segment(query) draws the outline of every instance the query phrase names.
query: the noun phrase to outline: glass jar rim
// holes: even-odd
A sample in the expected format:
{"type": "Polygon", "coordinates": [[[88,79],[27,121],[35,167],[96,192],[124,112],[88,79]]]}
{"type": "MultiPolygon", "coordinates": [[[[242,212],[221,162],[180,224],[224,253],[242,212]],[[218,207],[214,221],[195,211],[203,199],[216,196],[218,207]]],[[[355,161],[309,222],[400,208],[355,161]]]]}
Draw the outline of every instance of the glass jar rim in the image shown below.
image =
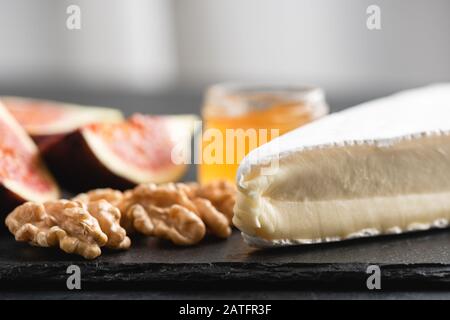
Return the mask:
{"type": "Polygon", "coordinates": [[[261,94],[270,94],[281,97],[294,99],[312,101],[320,101],[325,99],[325,95],[323,89],[317,86],[311,85],[300,84],[289,82],[276,82],[272,83],[268,82],[260,82],[250,81],[248,82],[227,82],[217,83],[210,86],[207,91],[207,95],[211,97],[213,96],[217,97],[229,95],[261,94]]]}

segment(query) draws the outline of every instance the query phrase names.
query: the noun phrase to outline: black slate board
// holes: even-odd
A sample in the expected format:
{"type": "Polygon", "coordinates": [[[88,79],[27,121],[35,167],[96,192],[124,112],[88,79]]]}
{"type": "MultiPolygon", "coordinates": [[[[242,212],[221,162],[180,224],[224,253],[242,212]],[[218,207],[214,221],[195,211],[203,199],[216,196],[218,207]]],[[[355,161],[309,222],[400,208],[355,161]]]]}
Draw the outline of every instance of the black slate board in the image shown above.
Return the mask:
{"type": "Polygon", "coordinates": [[[0,285],[19,287],[30,285],[48,285],[65,286],[67,277],[66,270],[69,265],[76,264],[81,268],[83,285],[105,288],[112,285],[139,286],[152,286],[160,283],[186,287],[190,285],[221,283],[227,285],[249,283],[253,285],[289,285],[301,283],[305,286],[315,286],[338,287],[343,285],[352,287],[365,288],[367,276],[366,269],[371,263],[381,266],[383,287],[390,286],[394,288],[398,286],[421,287],[450,286],[450,230],[440,230],[396,236],[372,238],[325,244],[263,250],[251,248],[244,243],[237,229],[229,240],[224,241],[211,238],[194,247],[176,247],[167,242],[149,238],[134,238],[132,250],[124,252],[104,251],[104,255],[93,261],[87,261],[73,255],[67,255],[56,249],[35,248],[23,243],[16,243],[10,234],[0,235],[0,285]]]}

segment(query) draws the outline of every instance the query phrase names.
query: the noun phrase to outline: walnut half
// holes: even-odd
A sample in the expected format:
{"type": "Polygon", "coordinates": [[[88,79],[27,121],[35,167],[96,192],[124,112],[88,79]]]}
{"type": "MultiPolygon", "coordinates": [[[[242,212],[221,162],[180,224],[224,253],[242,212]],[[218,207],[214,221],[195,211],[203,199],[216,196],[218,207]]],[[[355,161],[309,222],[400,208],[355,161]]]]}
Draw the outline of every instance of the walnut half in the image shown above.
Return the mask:
{"type": "Polygon", "coordinates": [[[232,183],[228,181],[224,180],[215,180],[200,186],[196,189],[195,196],[209,200],[212,204],[218,211],[223,213],[227,218],[230,224],[232,224],[233,212],[233,208],[235,203],[237,191],[236,186],[232,183]]]}
{"type": "MultiPolygon", "coordinates": [[[[218,186],[209,185],[204,188],[195,183],[169,183],[160,185],[152,184],[144,184],[125,192],[123,200],[119,206],[122,212],[122,224],[129,232],[136,231],[148,235],[168,239],[177,244],[190,245],[198,242],[205,236],[205,230],[218,237],[223,238],[229,237],[232,231],[229,216],[219,211],[210,200],[199,196],[200,192],[211,194],[211,200],[220,205],[228,201],[228,197],[219,198],[215,193],[221,193],[219,189],[223,189],[222,184],[218,186]]],[[[228,195],[234,199],[234,195],[228,195]]]]}
{"type": "Polygon", "coordinates": [[[106,245],[108,248],[117,249],[127,249],[131,246],[131,241],[127,235],[125,229],[121,227],[120,223],[121,217],[121,213],[118,207],[123,199],[123,193],[120,191],[107,188],[103,189],[97,189],[84,193],[78,195],[71,200],[83,203],[86,206],[88,210],[98,221],[102,230],[108,235],[108,241],[106,245]]]}
{"type": "Polygon", "coordinates": [[[186,194],[196,207],[195,211],[201,218],[207,226],[209,231],[216,236],[223,238],[227,238],[231,235],[232,229],[231,231],[233,212],[233,208],[236,196],[236,187],[231,183],[224,180],[216,180],[200,186],[198,183],[180,183],[176,184],[178,189],[186,194]]]}
{"type": "Polygon", "coordinates": [[[117,207],[123,199],[123,193],[120,191],[108,188],[102,189],[95,189],[90,191],[86,193],[82,193],[78,195],[71,200],[78,201],[85,204],[101,200],[105,200],[112,205],[117,207]]]}
{"type": "Polygon", "coordinates": [[[124,228],[120,226],[121,213],[118,208],[114,206],[106,200],[98,200],[100,201],[89,202],[87,205],[88,212],[95,218],[96,218],[99,224],[102,231],[107,235],[108,239],[106,247],[113,249],[127,249],[131,246],[131,241],[126,232],[124,228]]]}
{"type": "Polygon", "coordinates": [[[102,231],[98,222],[88,211],[85,206],[78,202],[65,200],[52,201],[41,204],[30,202],[23,204],[10,213],[6,219],[6,224],[10,232],[14,234],[17,241],[21,241],[28,242],[33,245],[44,247],[59,246],[64,252],[78,254],[87,259],[94,259],[102,253],[100,247],[104,246],[108,241],[107,235],[102,231]]]}
{"type": "Polygon", "coordinates": [[[122,225],[129,231],[137,231],[143,234],[167,239],[178,245],[190,245],[195,244],[202,240],[206,232],[204,223],[194,211],[196,210],[195,206],[184,193],[180,192],[173,184],[158,186],[154,184],[143,184],[125,193],[124,198],[120,206],[122,214],[122,225]]]}

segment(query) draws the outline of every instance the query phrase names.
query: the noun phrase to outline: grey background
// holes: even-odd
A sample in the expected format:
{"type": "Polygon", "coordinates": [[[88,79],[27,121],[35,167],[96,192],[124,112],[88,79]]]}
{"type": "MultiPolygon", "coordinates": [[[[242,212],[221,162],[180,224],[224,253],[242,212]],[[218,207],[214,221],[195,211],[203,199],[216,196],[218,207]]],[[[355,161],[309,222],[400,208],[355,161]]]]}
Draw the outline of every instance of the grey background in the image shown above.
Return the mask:
{"type": "Polygon", "coordinates": [[[130,112],[137,111],[157,113],[199,112],[203,89],[211,83],[233,80],[277,81],[315,84],[325,88],[333,111],[405,88],[450,80],[449,0],[340,0],[140,0],[39,0],[0,0],[0,94],[17,94],[115,106],[130,112]],[[366,9],[372,3],[381,7],[382,31],[369,31],[366,27],[366,9]],[[82,29],[74,31],[66,28],[66,7],[75,3],[81,7],[82,29]]]}

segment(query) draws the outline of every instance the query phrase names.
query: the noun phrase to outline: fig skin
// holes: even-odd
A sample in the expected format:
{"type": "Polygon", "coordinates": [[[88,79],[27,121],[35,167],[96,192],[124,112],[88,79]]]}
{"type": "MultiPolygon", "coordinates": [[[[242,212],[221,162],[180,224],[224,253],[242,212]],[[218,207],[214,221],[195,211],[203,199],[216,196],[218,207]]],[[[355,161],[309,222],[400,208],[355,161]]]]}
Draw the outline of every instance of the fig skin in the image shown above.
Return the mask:
{"type": "Polygon", "coordinates": [[[38,147],[40,151],[40,152],[44,152],[47,148],[51,147],[54,143],[57,143],[70,133],[60,133],[62,134],[44,135],[30,135],[30,136],[38,147]]]}
{"type": "Polygon", "coordinates": [[[119,190],[125,190],[133,188],[136,184],[121,177],[112,172],[102,164],[92,151],[90,147],[84,138],[80,130],[67,135],[47,146],[42,151],[42,156],[59,184],[69,191],[76,193],[84,192],[98,188],[111,188],[119,190]]]}
{"type": "Polygon", "coordinates": [[[28,200],[22,198],[22,197],[11,191],[7,188],[1,184],[0,189],[0,204],[1,202],[0,211],[0,216],[2,219],[13,210],[18,206],[22,204],[28,200]]]}
{"type": "Polygon", "coordinates": [[[27,201],[28,201],[10,190],[4,186],[0,184],[0,204],[1,202],[0,211],[0,220],[4,222],[0,223],[0,234],[4,234],[9,231],[4,223],[5,219],[7,215],[11,212],[17,207],[27,201]]]}

